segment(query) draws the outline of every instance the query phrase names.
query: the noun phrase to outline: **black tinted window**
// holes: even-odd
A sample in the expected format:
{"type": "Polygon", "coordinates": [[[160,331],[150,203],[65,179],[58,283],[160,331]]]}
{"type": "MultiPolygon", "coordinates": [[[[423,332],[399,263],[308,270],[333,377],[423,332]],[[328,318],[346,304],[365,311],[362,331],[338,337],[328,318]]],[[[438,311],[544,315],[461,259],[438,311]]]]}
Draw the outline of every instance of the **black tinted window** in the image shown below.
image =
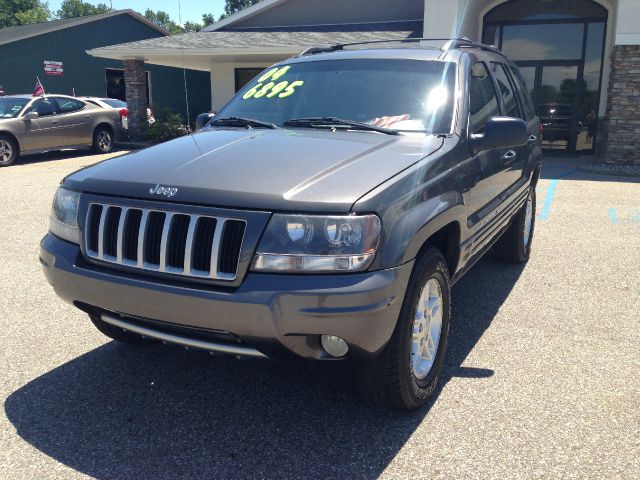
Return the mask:
{"type": "Polygon", "coordinates": [[[500,116],[499,106],[492,80],[487,69],[483,63],[476,63],[471,68],[469,81],[470,97],[470,127],[469,129],[471,133],[481,133],[488,119],[494,116],[500,116]]]}
{"type": "Polygon", "coordinates": [[[492,63],[491,66],[501,94],[504,107],[504,115],[511,117],[520,117],[517,100],[512,82],[509,78],[504,66],[504,65],[497,63],[492,63]]]}
{"type": "Polygon", "coordinates": [[[40,117],[52,115],[56,112],[56,107],[52,100],[46,98],[37,100],[29,109],[28,112],[36,112],[40,117]]]}
{"type": "Polygon", "coordinates": [[[515,80],[516,84],[523,108],[525,113],[526,119],[530,119],[535,116],[535,112],[527,86],[521,73],[516,66],[512,64],[513,65],[509,65],[512,76],[515,80]]]}
{"type": "Polygon", "coordinates": [[[59,113],[61,114],[70,113],[81,110],[85,105],[81,102],[73,99],[61,98],[56,98],[59,108],[59,113]]]}

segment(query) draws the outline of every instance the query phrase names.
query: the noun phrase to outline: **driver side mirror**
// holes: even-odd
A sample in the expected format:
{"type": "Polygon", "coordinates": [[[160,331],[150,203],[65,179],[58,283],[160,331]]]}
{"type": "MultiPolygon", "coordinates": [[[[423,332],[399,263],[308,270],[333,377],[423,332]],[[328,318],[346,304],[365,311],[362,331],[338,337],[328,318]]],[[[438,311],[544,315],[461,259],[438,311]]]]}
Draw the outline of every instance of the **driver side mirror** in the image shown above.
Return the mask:
{"type": "Polygon", "coordinates": [[[472,135],[475,151],[481,151],[496,148],[506,148],[519,147],[527,144],[529,137],[528,129],[526,124],[522,119],[510,117],[491,117],[485,125],[484,134],[472,135]]]}
{"type": "Polygon", "coordinates": [[[215,115],[215,113],[205,112],[207,113],[202,113],[197,116],[196,119],[196,130],[199,130],[203,128],[215,115]]]}
{"type": "Polygon", "coordinates": [[[33,111],[31,111],[24,115],[24,117],[23,117],[25,121],[29,121],[34,120],[39,118],[39,114],[37,112],[33,111]]]}

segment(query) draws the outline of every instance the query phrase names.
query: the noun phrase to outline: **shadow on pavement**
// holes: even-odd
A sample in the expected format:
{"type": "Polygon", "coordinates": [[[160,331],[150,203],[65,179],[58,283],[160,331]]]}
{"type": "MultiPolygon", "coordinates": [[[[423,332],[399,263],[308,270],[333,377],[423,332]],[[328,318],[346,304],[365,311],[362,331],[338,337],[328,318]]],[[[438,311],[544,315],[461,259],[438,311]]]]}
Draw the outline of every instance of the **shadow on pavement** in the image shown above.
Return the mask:
{"type": "Polygon", "coordinates": [[[475,369],[462,367],[462,363],[488,328],[522,272],[522,267],[500,264],[490,258],[483,261],[453,288],[454,319],[440,389],[426,408],[410,414],[399,414],[363,404],[349,375],[338,364],[287,363],[253,360],[243,361],[161,346],[138,350],[111,342],[39,377],[12,394],[5,403],[6,415],[24,440],[51,457],[83,473],[99,478],[183,478],[328,477],[371,478],[379,476],[427,415],[442,389],[452,377],[489,378],[498,364],[475,369]]]}

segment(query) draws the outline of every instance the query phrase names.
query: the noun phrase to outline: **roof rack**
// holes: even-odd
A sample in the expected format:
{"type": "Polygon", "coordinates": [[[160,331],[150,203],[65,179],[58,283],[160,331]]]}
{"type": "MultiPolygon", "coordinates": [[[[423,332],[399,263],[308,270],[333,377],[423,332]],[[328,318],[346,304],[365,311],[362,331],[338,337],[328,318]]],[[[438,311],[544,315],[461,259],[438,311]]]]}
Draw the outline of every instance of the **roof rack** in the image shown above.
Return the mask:
{"type": "MultiPolygon", "coordinates": [[[[447,51],[458,48],[476,48],[481,50],[499,54],[503,56],[505,55],[500,49],[495,46],[475,42],[467,37],[445,38],[428,38],[423,37],[419,38],[405,38],[369,41],[330,45],[310,47],[298,54],[296,57],[341,51],[348,47],[372,45],[387,43],[415,43],[423,41],[445,42],[440,49],[442,51],[447,51]]],[[[425,48],[438,48],[436,47],[422,47],[425,48]]]]}

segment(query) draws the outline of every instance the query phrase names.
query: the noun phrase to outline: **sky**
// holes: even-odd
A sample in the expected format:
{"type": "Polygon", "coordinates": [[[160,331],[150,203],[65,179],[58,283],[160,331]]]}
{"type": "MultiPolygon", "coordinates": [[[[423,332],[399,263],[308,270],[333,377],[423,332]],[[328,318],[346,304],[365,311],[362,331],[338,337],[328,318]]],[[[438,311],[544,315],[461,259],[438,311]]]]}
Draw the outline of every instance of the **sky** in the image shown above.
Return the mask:
{"type": "MultiPolygon", "coordinates": [[[[115,9],[132,9],[142,13],[148,8],[166,11],[177,24],[179,16],[178,0],[84,0],[94,4],[103,3],[110,5],[115,9]]],[[[215,18],[218,18],[224,11],[225,0],[207,0],[206,2],[201,0],[180,0],[180,4],[182,16],[182,23],[187,21],[198,22],[202,21],[201,17],[203,13],[213,13],[215,18]]],[[[62,0],[48,0],[50,10],[54,13],[60,8],[62,0]]]]}

